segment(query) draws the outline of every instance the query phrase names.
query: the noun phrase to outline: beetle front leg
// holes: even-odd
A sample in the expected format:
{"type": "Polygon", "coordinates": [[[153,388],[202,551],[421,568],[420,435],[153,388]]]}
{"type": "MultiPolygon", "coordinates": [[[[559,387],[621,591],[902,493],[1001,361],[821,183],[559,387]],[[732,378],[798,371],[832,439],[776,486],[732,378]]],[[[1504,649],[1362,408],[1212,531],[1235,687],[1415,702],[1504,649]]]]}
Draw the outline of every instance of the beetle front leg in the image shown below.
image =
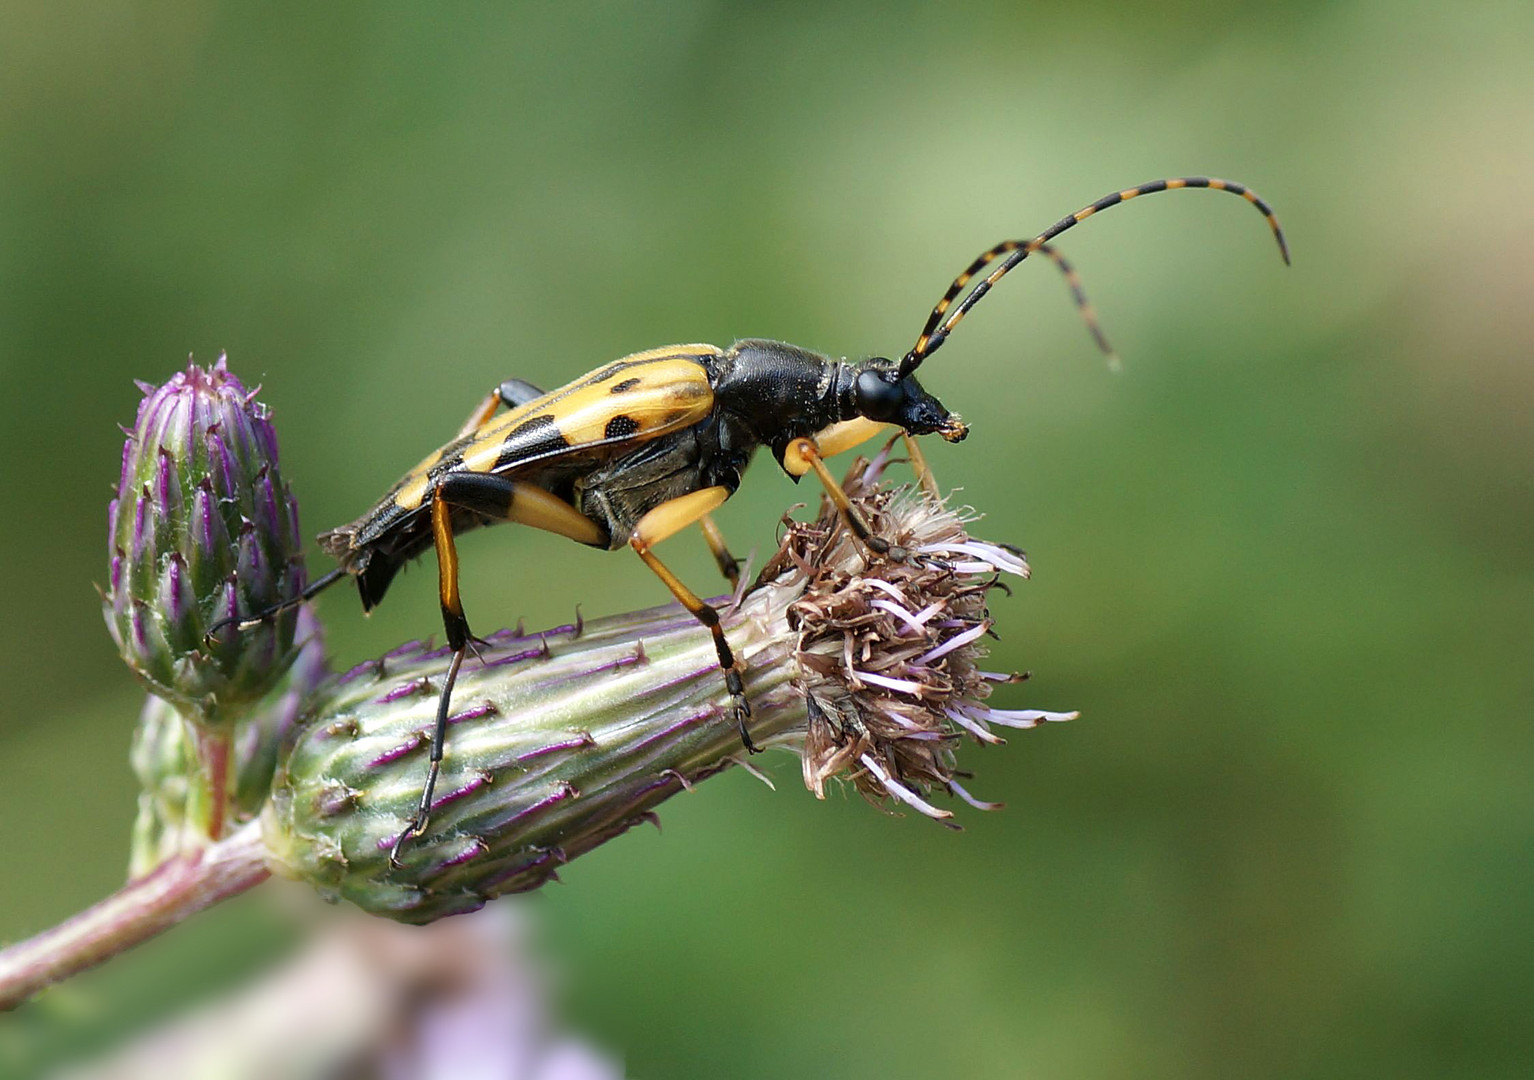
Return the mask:
{"type": "Polygon", "coordinates": [[[911,465],[917,476],[922,488],[934,502],[941,502],[941,493],[934,476],[915,438],[907,432],[902,432],[901,437],[905,446],[911,465]]]}
{"type": "Polygon", "coordinates": [[[894,561],[943,569],[948,565],[942,560],[912,551],[875,534],[869,523],[825,465],[821,451],[815,440],[807,437],[794,440],[789,446],[785,455],[785,462],[802,463],[808,467],[805,471],[814,471],[833,503],[856,538],[865,548],[894,561]]]}
{"type": "Polygon", "coordinates": [[[651,550],[652,546],[701,519],[727,499],[730,491],[720,485],[673,499],[654,508],[641,519],[630,536],[629,545],[662,581],[681,604],[710,631],[732,704],[742,741],[748,752],[755,753],[758,749],[751,738],[748,727],[751,711],[741,674],[742,665],[738,662],[720,624],[718,612],[686,586],[651,550]]]}
{"type": "MultiPolygon", "coordinates": [[[[791,442],[784,452],[783,466],[792,476],[801,477],[813,469],[815,460],[833,456],[855,447],[888,430],[890,425],[862,418],[832,424],[811,436],[791,442]]],[[[935,501],[941,501],[941,494],[933,474],[917,442],[910,433],[896,428],[906,448],[912,466],[924,491],[935,501]]]]}

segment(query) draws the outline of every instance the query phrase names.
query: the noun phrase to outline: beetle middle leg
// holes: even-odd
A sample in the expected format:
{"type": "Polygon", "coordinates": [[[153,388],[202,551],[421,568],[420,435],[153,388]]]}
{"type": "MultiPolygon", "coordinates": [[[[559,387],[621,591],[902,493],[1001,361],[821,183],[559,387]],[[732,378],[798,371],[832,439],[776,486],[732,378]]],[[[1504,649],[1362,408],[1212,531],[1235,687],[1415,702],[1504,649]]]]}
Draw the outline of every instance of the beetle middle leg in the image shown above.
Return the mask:
{"type": "Polygon", "coordinates": [[[720,623],[717,611],[685,585],[651,550],[652,546],[690,525],[705,519],[709,513],[723,503],[730,493],[726,487],[715,486],[672,499],[652,509],[640,519],[629,539],[629,545],[662,581],[682,605],[710,631],[733,706],[742,741],[748,752],[758,751],[747,729],[751,711],[745,694],[741,671],[720,623]]]}
{"type": "Polygon", "coordinates": [[[942,560],[914,552],[874,533],[870,524],[826,466],[823,459],[825,452],[816,438],[803,437],[790,443],[784,455],[785,466],[798,476],[813,470],[835,506],[855,536],[867,549],[896,561],[940,567],[947,565],[942,560]]]}
{"type": "Polygon", "coordinates": [[[739,589],[740,566],[738,561],[729,550],[722,533],[710,514],[704,514],[699,522],[706,542],[722,575],[727,579],[733,592],[739,589]]]}
{"type": "Polygon", "coordinates": [[[452,526],[452,509],[462,508],[497,519],[523,524],[565,536],[587,545],[607,547],[608,532],[560,498],[534,485],[495,475],[452,472],[439,480],[432,492],[431,523],[439,570],[439,596],[447,641],[453,652],[439,698],[431,746],[428,774],[416,812],[391,849],[390,860],[397,865],[398,854],[406,840],[421,835],[427,826],[434,792],[444,754],[446,729],[453,689],[467,650],[474,640],[461,602],[457,555],[452,526]]]}
{"type": "Polygon", "coordinates": [[[934,476],[916,440],[907,432],[902,432],[901,436],[908,454],[909,459],[924,492],[935,502],[941,502],[941,493],[934,476]]]}

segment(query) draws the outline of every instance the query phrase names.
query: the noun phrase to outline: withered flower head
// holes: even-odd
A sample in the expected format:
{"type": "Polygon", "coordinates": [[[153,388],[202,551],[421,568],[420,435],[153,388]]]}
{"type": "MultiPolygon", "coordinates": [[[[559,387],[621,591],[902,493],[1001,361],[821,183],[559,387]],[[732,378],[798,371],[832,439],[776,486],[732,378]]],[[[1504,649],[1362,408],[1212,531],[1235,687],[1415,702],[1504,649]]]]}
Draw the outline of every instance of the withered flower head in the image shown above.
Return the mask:
{"type": "Polygon", "coordinates": [[[813,524],[785,520],[787,536],[762,576],[800,593],[787,607],[786,621],[797,630],[798,685],[807,697],[802,756],[806,786],[823,798],[826,779],[846,774],[866,797],[896,799],[935,819],[947,820],[953,813],[935,806],[925,797],[935,791],[949,792],[982,809],[996,805],[974,800],[956,779],[954,749],[964,734],[984,743],[1002,743],[990,726],[1025,728],[1076,717],[1076,713],[994,709],[985,704],[995,683],[1022,682],[1022,675],[987,672],[978,667],[992,623],[986,600],[1005,574],[1027,579],[1030,568],[1018,549],[971,538],[965,530],[972,516],[937,505],[914,487],[880,488],[880,459],[849,477],[847,487],[880,534],[924,558],[908,561],[864,560],[859,544],[828,507],[813,524]]]}

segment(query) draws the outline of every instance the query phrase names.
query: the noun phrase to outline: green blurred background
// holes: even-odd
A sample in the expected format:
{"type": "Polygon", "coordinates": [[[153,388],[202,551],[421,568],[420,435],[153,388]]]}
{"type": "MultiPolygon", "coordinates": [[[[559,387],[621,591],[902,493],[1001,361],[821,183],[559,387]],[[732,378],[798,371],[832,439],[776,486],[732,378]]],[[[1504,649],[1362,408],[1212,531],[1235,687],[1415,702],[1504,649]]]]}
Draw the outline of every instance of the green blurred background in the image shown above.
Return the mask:
{"type": "MultiPolygon", "coordinates": [[[[635,833],[569,868],[565,883],[530,901],[569,1021],[645,1076],[1527,1076],[1534,1067],[1533,479],[1534,8],[1518,3],[1063,4],[928,4],[272,5],[10,1],[0,8],[0,497],[4,619],[0,621],[0,939],[36,932],[119,884],[135,790],[124,758],[140,695],[113,651],[91,585],[105,574],[105,509],[138,379],[164,379],[192,352],[264,383],[309,533],[351,519],[506,376],[555,385],[608,359],[655,344],[768,335],[848,356],[905,349],[949,277],[995,239],[1030,234],[1104,192],[1161,175],[1207,172],[1246,181],[1276,204],[1296,254],[1285,272],[1256,213],[1226,194],[1169,193],[1096,219],[1064,240],[1127,367],[1108,373],[1046,264],[1009,278],[923,373],[930,388],[974,424],[969,442],[930,450],[936,470],[988,515],[983,532],[1027,547],[1036,577],[1002,605],[997,664],[1037,673],[1007,704],[1082,709],[1081,720],[966,753],[978,793],[1010,804],[953,835],[918,818],[886,819],[852,796],[815,803],[781,756],[776,795],[742,774],[723,777],[665,808],[665,834],[635,833]]],[[[288,922],[252,897],[215,912],[2,1022],[0,1073],[95,1046],[246,976],[291,935],[288,922]]],[[[507,528],[464,544],[467,598],[478,626],[629,609],[665,598],[634,560],[507,528]]],[[[369,621],[340,590],[322,605],[338,662],[348,664],[438,625],[429,573],[415,573],[369,621]]],[[[804,496],[764,456],[721,518],[738,550],[769,545],[781,510],[804,496]]],[[[712,580],[703,544],[677,540],[668,557],[695,580],[712,580]]]]}

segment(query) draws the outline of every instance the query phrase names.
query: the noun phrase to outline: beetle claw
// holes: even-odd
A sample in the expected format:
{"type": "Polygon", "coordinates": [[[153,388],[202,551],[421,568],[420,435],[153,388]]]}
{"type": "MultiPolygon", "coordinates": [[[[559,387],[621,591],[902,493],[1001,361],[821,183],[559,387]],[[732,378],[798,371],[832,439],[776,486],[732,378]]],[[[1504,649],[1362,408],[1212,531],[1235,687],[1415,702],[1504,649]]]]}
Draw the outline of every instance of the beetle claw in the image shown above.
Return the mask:
{"type": "Polygon", "coordinates": [[[751,714],[748,702],[743,695],[734,700],[734,709],[742,743],[748,754],[756,754],[762,752],[762,748],[756,745],[749,732],[748,723],[751,714]]]}

